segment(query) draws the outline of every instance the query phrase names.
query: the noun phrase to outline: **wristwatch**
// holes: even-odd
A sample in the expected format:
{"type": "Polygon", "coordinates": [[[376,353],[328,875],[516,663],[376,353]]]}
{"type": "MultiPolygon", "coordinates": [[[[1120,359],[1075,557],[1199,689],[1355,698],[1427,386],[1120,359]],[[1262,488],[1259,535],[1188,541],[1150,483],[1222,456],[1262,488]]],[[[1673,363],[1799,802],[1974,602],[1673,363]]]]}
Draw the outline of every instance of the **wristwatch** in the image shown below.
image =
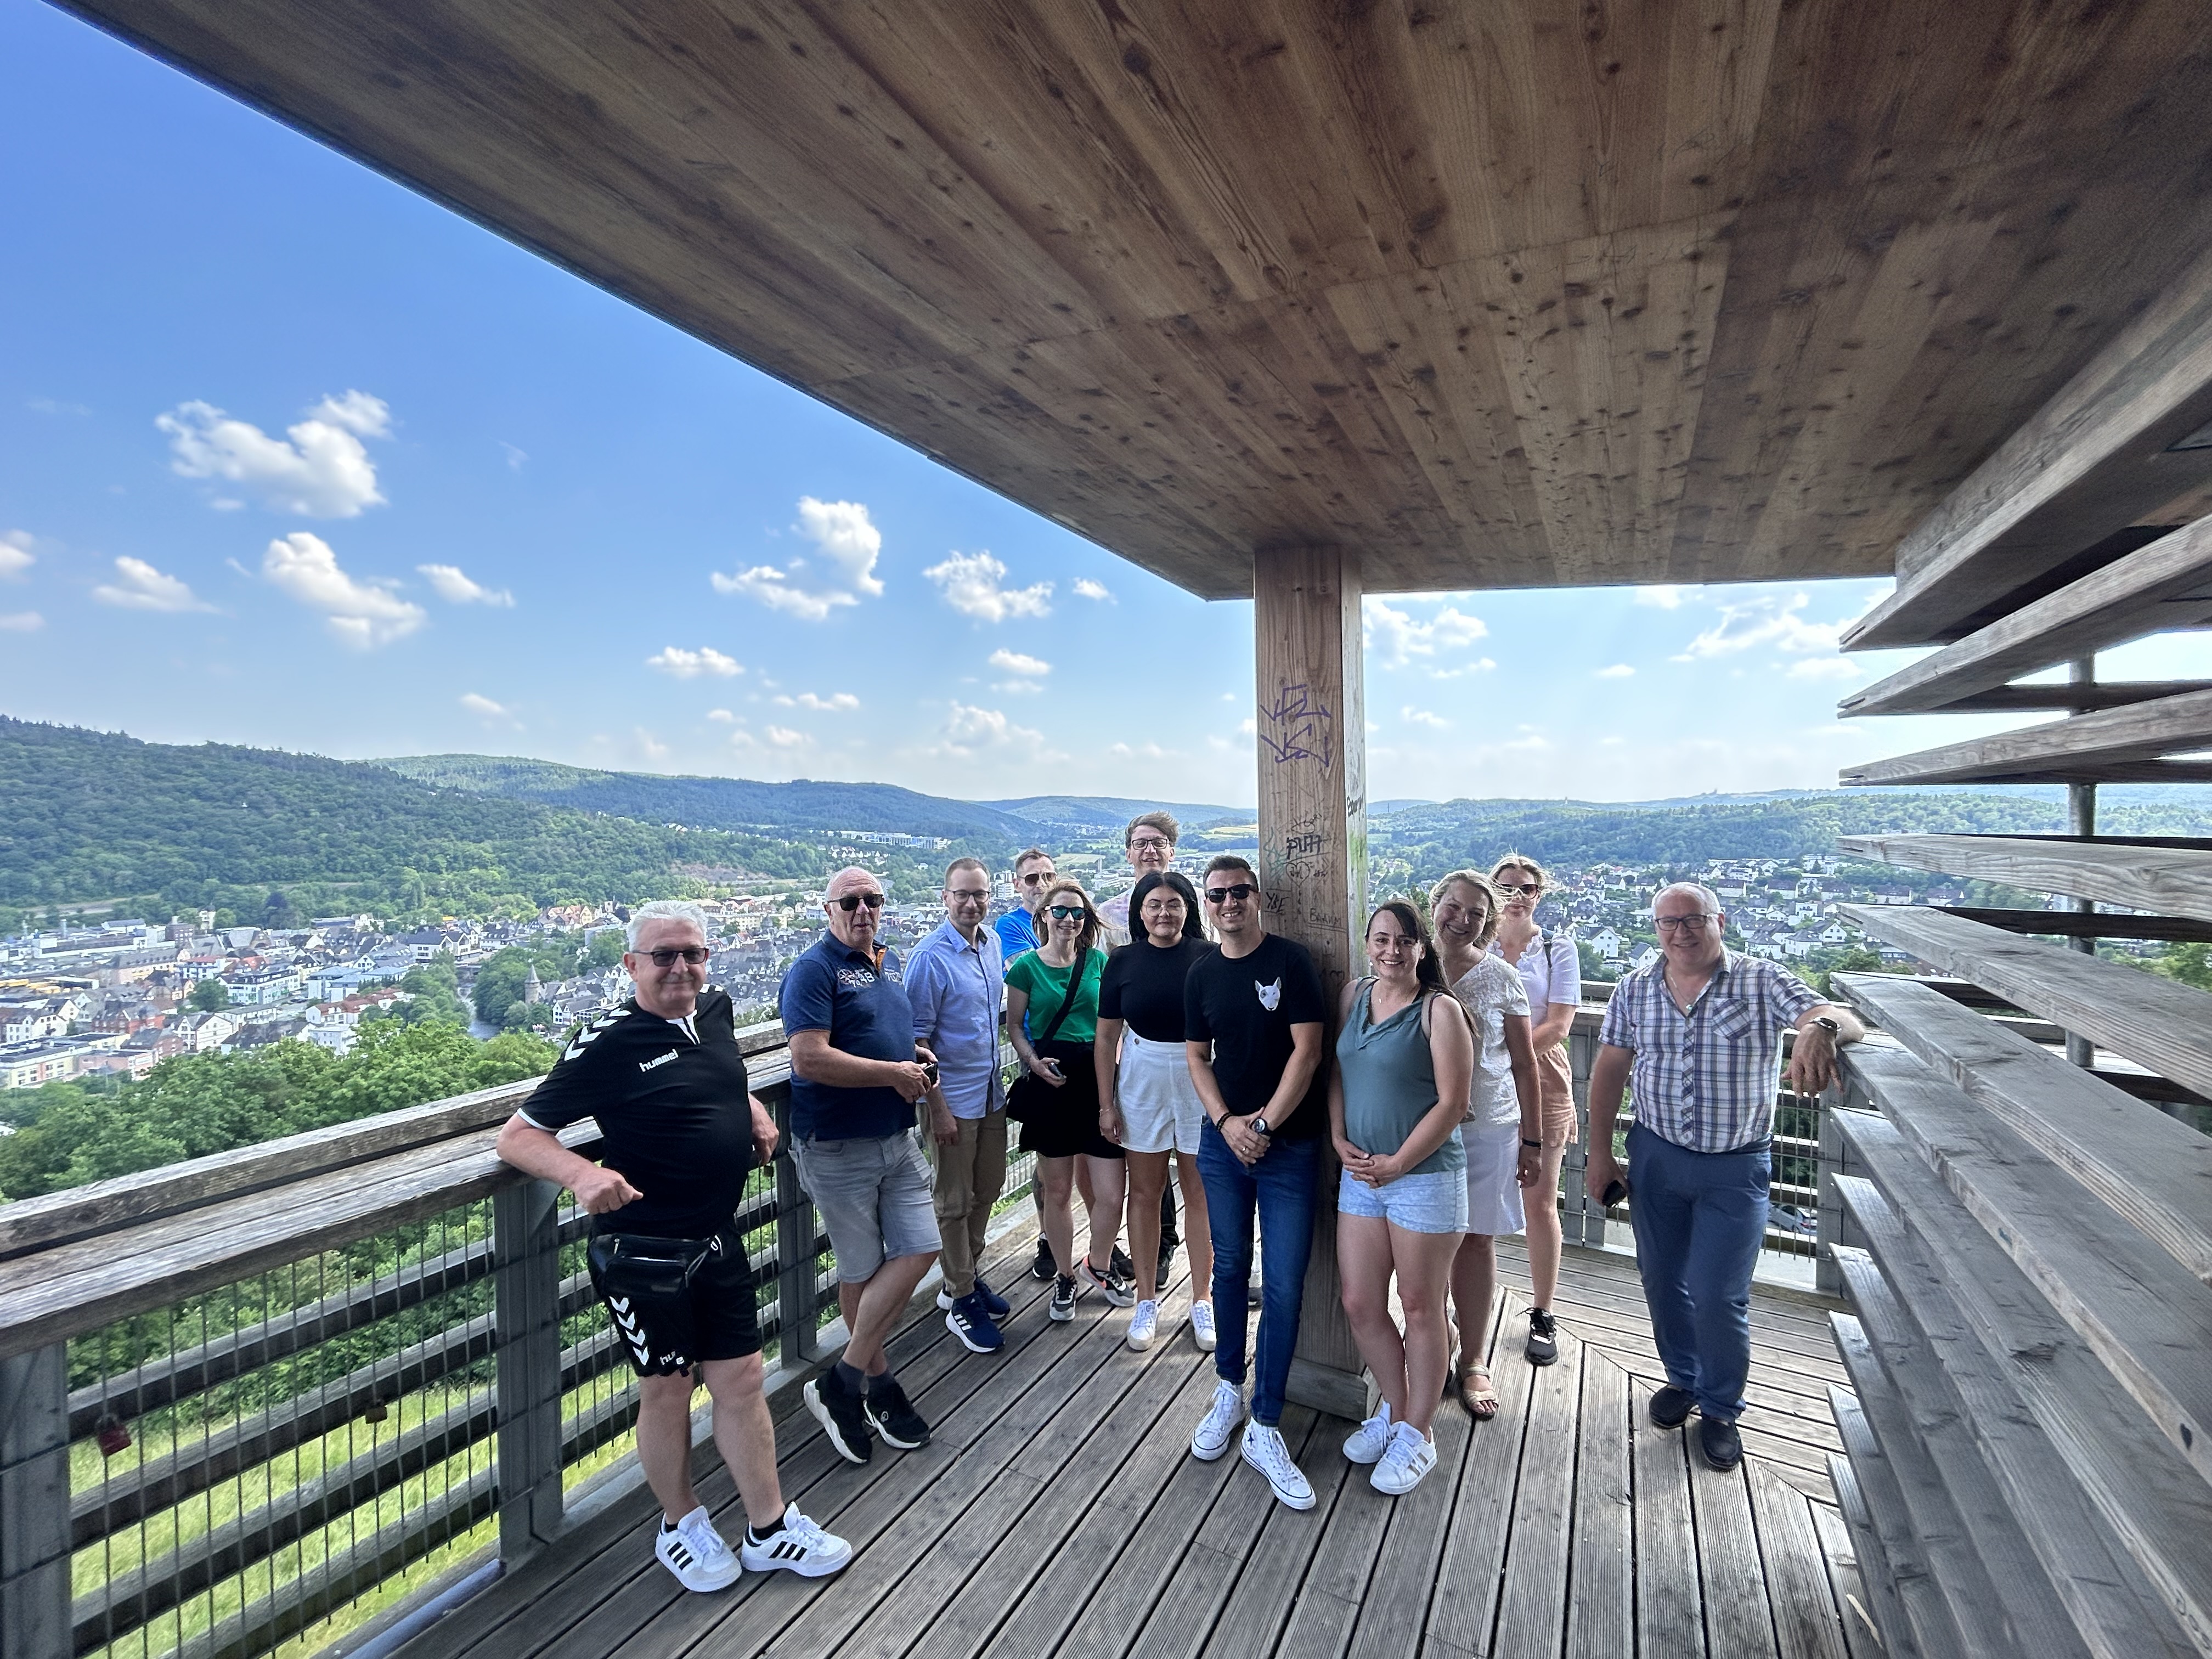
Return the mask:
{"type": "Polygon", "coordinates": [[[1840,1029],[1838,1022],[1831,1017],[1821,1016],[1814,1018],[1810,1024],[1826,1030],[1832,1041],[1839,1041],[1840,1029]]]}
{"type": "Polygon", "coordinates": [[[1251,1121],[1251,1126],[1256,1133],[1263,1136],[1271,1136],[1273,1132],[1263,1113],[1255,1115],[1251,1121]]]}

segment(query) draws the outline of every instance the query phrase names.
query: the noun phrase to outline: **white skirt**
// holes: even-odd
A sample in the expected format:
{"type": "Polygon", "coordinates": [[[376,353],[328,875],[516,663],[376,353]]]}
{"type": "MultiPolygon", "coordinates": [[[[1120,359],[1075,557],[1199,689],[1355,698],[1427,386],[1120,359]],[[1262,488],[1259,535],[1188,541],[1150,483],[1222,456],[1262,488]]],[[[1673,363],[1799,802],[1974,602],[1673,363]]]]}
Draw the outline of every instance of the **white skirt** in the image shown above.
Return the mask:
{"type": "Polygon", "coordinates": [[[1198,1148],[1203,1109],[1189,1073],[1184,1044],[1147,1041],[1125,1025],[1115,1086],[1116,1101],[1124,1121],[1123,1149],[1127,1152],[1157,1153],[1172,1150],[1194,1157],[1198,1148]]]}
{"type": "Polygon", "coordinates": [[[1517,1120],[1498,1126],[1462,1125],[1462,1133],[1466,1155],[1469,1206],[1467,1232],[1495,1237],[1516,1235],[1526,1230],[1522,1192],[1516,1182],[1522,1128],[1517,1120]]]}

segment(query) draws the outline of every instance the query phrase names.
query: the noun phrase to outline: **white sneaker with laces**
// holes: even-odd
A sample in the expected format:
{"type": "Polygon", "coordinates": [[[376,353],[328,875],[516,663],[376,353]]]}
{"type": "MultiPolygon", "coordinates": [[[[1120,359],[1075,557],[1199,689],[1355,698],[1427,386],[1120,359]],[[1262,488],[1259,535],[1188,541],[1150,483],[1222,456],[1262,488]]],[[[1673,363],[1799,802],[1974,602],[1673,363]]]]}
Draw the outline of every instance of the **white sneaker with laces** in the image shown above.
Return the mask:
{"type": "Polygon", "coordinates": [[[655,1555],[688,1591],[711,1592],[728,1587],[742,1575],[739,1562],[716,1529],[704,1506],[698,1506],[672,1525],[664,1521],[655,1540],[655,1555]]]}
{"type": "Polygon", "coordinates": [[[1159,1317],[1158,1301],[1148,1299],[1138,1302],[1133,1312],[1127,1335],[1127,1347],[1138,1351],[1148,1350],[1156,1338],[1159,1317]]]}
{"type": "Polygon", "coordinates": [[[1194,1431],[1192,1441],[1192,1454],[1201,1461],[1218,1460],[1227,1449],[1231,1435],[1244,1415],[1244,1405],[1240,1387],[1224,1380],[1218,1381],[1209,1410],[1194,1431]]]}
{"type": "Polygon", "coordinates": [[[1431,1437],[1402,1421],[1393,1429],[1389,1446],[1370,1475],[1370,1484],[1377,1491],[1391,1495],[1401,1495],[1413,1490],[1437,1462],[1437,1453],[1431,1437]]]}
{"type": "Polygon", "coordinates": [[[1300,1510],[1311,1510],[1316,1499],[1310,1483],[1294,1462],[1278,1429],[1255,1422],[1246,1425],[1240,1448],[1242,1459],[1267,1477],[1277,1499],[1291,1509],[1300,1510]]]}
{"type": "Polygon", "coordinates": [[[1212,1352],[1216,1348],[1217,1340],[1212,1306],[1210,1301],[1194,1302],[1190,1309],[1189,1321],[1195,1346],[1201,1352],[1212,1352]]]}
{"type": "Polygon", "coordinates": [[[743,1565],[750,1571],[787,1570],[808,1577],[823,1577],[841,1570],[853,1559],[853,1547],[846,1540],[828,1533],[799,1511],[794,1501],[787,1506],[782,1528],[756,1544],[749,1536],[741,1547],[743,1565]]]}
{"type": "Polygon", "coordinates": [[[1375,1464],[1384,1455],[1392,1440],[1392,1422],[1387,1401],[1380,1401],[1376,1414],[1364,1419],[1343,1443],[1344,1455],[1349,1462],[1362,1466],[1375,1464]]]}

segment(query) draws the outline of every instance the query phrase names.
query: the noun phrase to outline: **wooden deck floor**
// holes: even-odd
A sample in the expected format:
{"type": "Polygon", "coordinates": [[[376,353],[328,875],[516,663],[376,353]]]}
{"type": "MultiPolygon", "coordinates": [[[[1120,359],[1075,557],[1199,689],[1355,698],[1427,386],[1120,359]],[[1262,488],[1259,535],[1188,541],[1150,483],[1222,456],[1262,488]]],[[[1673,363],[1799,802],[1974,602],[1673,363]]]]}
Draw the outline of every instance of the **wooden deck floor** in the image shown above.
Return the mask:
{"type": "MultiPolygon", "coordinates": [[[[1838,1444],[1824,1392],[1843,1376],[1817,1304],[1763,1291],[1754,1298],[1755,1368],[1742,1470],[1717,1476],[1643,1413],[1659,1375],[1632,1262],[1571,1250],[1560,1300],[1561,1362],[1540,1371],[1518,1360],[1527,1293],[1508,1293],[1497,1420],[1477,1426],[1454,1406],[1438,1416],[1439,1467],[1407,1498],[1383,1498],[1340,1455],[1346,1422],[1293,1407],[1282,1426],[1320,1498],[1312,1512],[1287,1511],[1234,1453],[1209,1466],[1189,1456],[1187,1439],[1212,1389],[1212,1363],[1188,1342],[1180,1285],[1168,1307],[1170,1339],[1139,1355],[1121,1342],[1127,1316],[1085,1297],[1073,1323],[1049,1324],[1035,1282],[1004,1266],[994,1277],[1016,1304],[1005,1352],[968,1357],[933,1311],[916,1314],[894,1341],[894,1364],[935,1432],[931,1447],[903,1456],[879,1445],[867,1468],[843,1464],[787,1389],[778,1406],[784,1491],[860,1550],[848,1571],[826,1582],[749,1574],[726,1593],[688,1596],[653,1560],[637,1504],[548,1553],[410,1643],[406,1659],[1238,1659],[1558,1655],[1860,1659],[1876,1651],[1850,1599],[1863,1601],[1825,1468],[1838,1444]]],[[[719,1467],[701,1495],[733,1540],[744,1520],[719,1467]]],[[[1517,1252],[1503,1277],[1527,1283],[1517,1252]]]]}

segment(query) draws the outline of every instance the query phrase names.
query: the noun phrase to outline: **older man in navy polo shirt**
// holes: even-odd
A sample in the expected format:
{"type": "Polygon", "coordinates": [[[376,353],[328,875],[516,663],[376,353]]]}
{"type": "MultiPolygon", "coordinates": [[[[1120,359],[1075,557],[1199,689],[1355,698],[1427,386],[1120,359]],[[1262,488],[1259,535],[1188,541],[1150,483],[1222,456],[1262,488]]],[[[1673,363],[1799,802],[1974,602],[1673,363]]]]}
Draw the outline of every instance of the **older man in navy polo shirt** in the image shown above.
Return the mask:
{"type": "Polygon", "coordinates": [[[1589,1090],[1588,1192],[1601,1200],[1623,1172],[1611,1149],[1624,1086],[1633,1074],[1634,1121],[1626,1137],[1627,1171],[1639,1270],[1668,1384],[1653,1394],[1649,1413],[1660,1428],[1679,1427],[1698,1408],[1701,1449],[1710,1468],[1731,1470],[1742,1457],[1737,1427],[1749,1366],[1748,1288],[1768,1216],[1772,1124],[1781,1030],[1797,1033],[1788,1075],[1796,1091],[1815,1095],[1834,1079],[1837,1046],[1864,1036],[1860,1022],[1776,963],[1726,950],[1724,915],[1710,889],[1686,882],[1663,888],[1652,902],[1661,960],[1622,978],[1608,1002],[1589,1090]]]}
{"type": "Polygon", "coordinates": [[[802,1396],[841,1455],[857,1464],[870,1461],[872,1432],[902,1451],[927,1444],[930,1431],[888,1368],[884,1340],[940,1250],[928,1169],[915,1136],[915,1102],[928,1101],[933,1133],[951,1139],[952,1120],[936,1082],[934,1057],[915,1042],[914,1015],[895,956],[877,941],[885,895],[873,873],[851,866],[832,876],[823,901],[829,931],[786,974],[779,1004],[792,1064],[790,1126],[799,1176],[829,1234],[837,1266],[841,1308],[849,1334],[844,1354],[828,1373],[805,1385],[802,1396]]]}

